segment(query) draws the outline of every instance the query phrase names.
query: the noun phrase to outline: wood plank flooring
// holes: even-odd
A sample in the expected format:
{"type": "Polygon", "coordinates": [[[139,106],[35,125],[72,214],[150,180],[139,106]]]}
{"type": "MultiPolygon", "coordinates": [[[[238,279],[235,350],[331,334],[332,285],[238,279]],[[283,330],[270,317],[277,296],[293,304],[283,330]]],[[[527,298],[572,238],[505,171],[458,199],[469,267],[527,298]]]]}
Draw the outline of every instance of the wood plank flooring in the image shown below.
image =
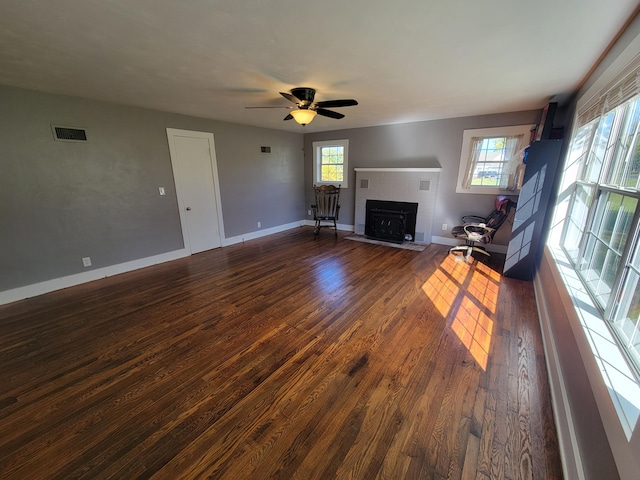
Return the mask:
{"type": "Polygon", "coordinates": [[[456,261],[443,246],[431,245],[423,253],[355,242],[325,231],[314,241],[311,228],[300,228],[0,307],[0,479],[205,479],[559,479],[562,475],[532,283],[500,277],[500,264],[456,261]]]}

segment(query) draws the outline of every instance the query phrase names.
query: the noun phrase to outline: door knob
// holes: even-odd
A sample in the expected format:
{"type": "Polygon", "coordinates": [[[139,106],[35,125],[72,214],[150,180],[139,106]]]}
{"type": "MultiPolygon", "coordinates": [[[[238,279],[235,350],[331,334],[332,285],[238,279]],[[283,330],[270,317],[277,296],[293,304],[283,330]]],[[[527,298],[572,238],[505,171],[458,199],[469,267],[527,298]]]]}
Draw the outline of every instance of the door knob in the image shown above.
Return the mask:
{"type": "Polygon", "coordinates": [[[186,209],[187,211],[191,211],[191,207],[187,207],[186,209]]]}

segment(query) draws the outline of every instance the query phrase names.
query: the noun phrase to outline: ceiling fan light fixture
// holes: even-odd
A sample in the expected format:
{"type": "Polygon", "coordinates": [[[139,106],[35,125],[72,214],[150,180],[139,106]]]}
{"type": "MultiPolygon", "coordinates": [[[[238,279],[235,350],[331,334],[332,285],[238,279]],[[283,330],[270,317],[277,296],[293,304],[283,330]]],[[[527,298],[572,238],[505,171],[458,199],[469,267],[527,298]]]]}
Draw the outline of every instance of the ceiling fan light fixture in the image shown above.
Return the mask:
{"type": "Polygon", "coordinates": [[[313,110],[307,109],[297,109],[290,112],[291,115],[298,124],[303,125],[309,124],[313,120],[317,113],[313,110]]]}

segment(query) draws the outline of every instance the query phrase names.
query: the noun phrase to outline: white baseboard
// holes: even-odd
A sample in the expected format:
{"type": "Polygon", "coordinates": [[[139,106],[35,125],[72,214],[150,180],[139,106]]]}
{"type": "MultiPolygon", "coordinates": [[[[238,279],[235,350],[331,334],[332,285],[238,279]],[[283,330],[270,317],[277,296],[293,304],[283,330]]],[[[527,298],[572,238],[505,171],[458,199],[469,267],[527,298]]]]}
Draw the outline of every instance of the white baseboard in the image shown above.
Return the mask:
{"type": "MultiPolygon", "coordinates": [[[[61,277],[30,285],[0,292],[0,305],[6,304],[80,284],[173,260],[189,256],[187,249],[182,249],[154,256],[88,271],[77,274],[61,277]]],[[[302,220],[296,222],[256,231],[233,237],[223,239],[222,246],[227,246],[277,233],[305,225],[313,227],[316,223],[312,220],[302,220]]],[[[432,243],[454,246],[461,243],[452,238],[432,236],[432,243]]],[[[494,245],[489,245],[488,251],[506,253],[506,247],[494,245]]],[[[338,224],[338,230],[352,232],[354,231],[354,225],[338,224]]]]}
{"type": "Polygon", "coordinates": [[[451,237],[432,236],[431,239],[432,243],[443,245],[452,246],[462,245],[463,243],[451,237]]]}
{"type": "MultiPolygon", "coordinates": [[[[337,229],[341,231],[345,231],[354,232],[354,225],[340,224],[339,222],[337,225],[337,229]]],[[[307,226],[315,226],[315,221],[313,220],[305,220],[303,221],[304,223],[303,224],[307,226]]]]}
{"type": "Polygon", "coordinates": [[[291,229],[305,225],[304,221],[298,221],[291,223],[247,233],[245,234],[227,238],[223,240],[223,246],[228,246],[259,238],[291,229]]]}
{"type": "MultiPolygon", "coordinates": [[[[166,253],[106,267],[96,269],[72,275],[57,278],[34,284],[3,291],[0,292],[0,305],[6,304],[84,283],[166,262],[189,256],[187,249],[182,249],[166,253]]],[[[227,246],[253,239],[295,228],[306,224],[304,220],[249,233],[234,237],[223,239],[222,246],[227,246]]]]}
{"type": "Polygon", "coordinates": [[[558,439],[558,444],[564,477],[580,480],[585,478],[579,447],[577,441],[570,404],[566,390],[563,374],[558,355],[558,349],[551,328],[551,317],[547,308],[544,292],[542,287],[540,275],[536,275],[533,280],[536,301],[540,324],[551,395],[551,400],[558,439]]]}
{"type": "Polygon", "coordinates": [[[187,250],[183,249],[170,252],[97,269],[63,277],[56,278],[35,284],[25,286],[0,292],[0,305],[11,303],[20,300],[40,295],[54,291],[126,272],[131,271],[188,256],[187,250]]]}

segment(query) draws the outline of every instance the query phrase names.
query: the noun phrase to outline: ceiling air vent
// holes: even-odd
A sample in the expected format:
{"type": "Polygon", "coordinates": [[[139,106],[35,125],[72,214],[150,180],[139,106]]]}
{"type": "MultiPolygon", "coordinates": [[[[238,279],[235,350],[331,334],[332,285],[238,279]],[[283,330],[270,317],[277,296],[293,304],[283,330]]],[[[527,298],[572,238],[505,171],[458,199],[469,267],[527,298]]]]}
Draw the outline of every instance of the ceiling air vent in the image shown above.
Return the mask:
{"type": "Polygon", "coordinates": [[[54,137],[54,140],[58,141],[79,142],[86,142],[87,140],[86,130],[77,128],[52,125],[52,129],[54,137]]]}
{"type": "Polygon", "coordinates": [[[261,153],[271,153],[271,147],[269,146],[261,146],[261,153]]]}

